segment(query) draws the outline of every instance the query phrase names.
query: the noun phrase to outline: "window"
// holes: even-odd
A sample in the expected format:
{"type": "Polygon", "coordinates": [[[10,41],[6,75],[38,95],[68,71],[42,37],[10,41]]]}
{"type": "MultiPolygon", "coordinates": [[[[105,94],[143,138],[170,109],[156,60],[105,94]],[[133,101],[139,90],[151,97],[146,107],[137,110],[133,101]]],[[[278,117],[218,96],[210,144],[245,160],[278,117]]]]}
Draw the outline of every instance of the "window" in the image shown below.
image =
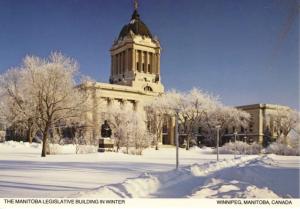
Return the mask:
{"type": "Polygon", "coordinates": [[[145,91],[149,91],[152,92],[153,91],[151,87],[150,86],[146,86],[144,89],[145,91]]]}
{"type": "Polygon", "coordinates": [[[202,134],[202,127],[198,127],[198,134],[202,134]]]}
{"type": "Polygon", "coordinates": [[[253,132],[253,122],[250,122],[249,127],[249,132],[253,132]]]}
{"type": "Polygon", "coordinates": [[[241,127],[241,133],[244,133],[245,131],[244,127],[242,125],[241,127]]]}
{"type": "Polygon", "coordinates": [[[225,130],[225,134],[228,134],[229,133],[229,129],[227,127],[225,130]]]}

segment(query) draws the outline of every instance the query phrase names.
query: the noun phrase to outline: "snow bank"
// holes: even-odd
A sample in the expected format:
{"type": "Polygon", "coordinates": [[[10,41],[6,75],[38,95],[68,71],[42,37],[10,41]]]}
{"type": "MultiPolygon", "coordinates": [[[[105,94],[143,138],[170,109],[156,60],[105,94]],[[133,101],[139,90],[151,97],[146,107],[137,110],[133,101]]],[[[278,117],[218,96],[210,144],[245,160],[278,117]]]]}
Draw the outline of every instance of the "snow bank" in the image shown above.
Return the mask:
{"type": "Polygon", "coordinates": [[[160,188],[172,187],[180,182],[185,180],[194,176],[205,176],[216,171],[229,167],[235,166],[256,158],[259,156],[244,156],[236,159],[230,160],[224,160],[216,162],[212,161],[212,162],[201,165],[195,164],[191,166],[186,166],[179,169],[170,171],[151,174],[146,173],[136,178],[127,179],[122,183],[102,186],[98,189],[79,193],[71,197],[76,197],[85,198],[90,197],[121,198],[136,198],[151,197],[151,194],[155,193],[160,188]]]}
{"type": "Polygon", "coordinates": [[[31,144],[27,142],[25,142],[19,141],[21,142],[13,141],[5,141],[5,142],[0,144],[2,150],[3,149],[9,149],[11,148],[20,149],[24,148],[22,149],[30,148],[37,149],[41,148],[41,144],[35,143],[31,143],[31,144]]]}
{"type": "Polygon", "coordinates": [[[269,145],[266,149],[263,150],[264,153],[269,154],[285,155],[290,156],[299,156],[300,154],[299,147],[297,148],[292,147],[281,143],[273,142],[273,143],[269,145]]]}
{"type": "MultiPolygon", "coordinates": [[[[78,155],[74,154],[62,155],[51,155],[46,158],[40,158],[41,144],[12,142],[0,143],[0,168],[6,168],[1,170],[0,181],[7,182],[2,185],[6,189],[0,192],[1,197],[62,197],[77,194],[77,197],[114,198],[136,198],[140,197],[153,198],[180,198],[192,196],[196,198],[200,197],[217,198],[237,197],[268,198],[275,194],[284,198],[299,198],[299,156],[283,156],[274,154],[261,156],[243,156],[234,160],[232,155],[220,155],[220,162],[215,162],[216,155],[213,155],[210,148],[205,149],[193,148],[191,150],[179,149],[180,169],[172,170],[175,166],[175,148],[161,146],[160,150],[146,149],[142,156],[125,155],[121,153],[110,152],[78,155]]],[[[69,149],[69,153],[74,151],[73,145],[64,147],[69,149]]]]}
{"type": "Polygon", "coordinates": [[[54,144],[49,144],[50,150],[50,154],[75,154],[73,153],[79,154],[94,153],[98,151],[98,147],[97,146],[89,145],[80,145],[68,144],[64,145],[54,144]]]}
{"type": "Polygon", "coordinates": [[[239,141],[234,142],[236,143],[230,142],[225,144],[221,147],[219,149],[219,153],[222,154],[234,154],[236,151],[236,154],[258,154],[261,152],[262,148],[262,146],[256,143],[250,144],[249,144],[245,142],[239,141]]]}
{"type": "Polygon", "coordinates": [[[150,193],[154,192],[159,188],[160,184],[160,183],[157,177],[145,173],[140,176],[136,178],[127,179],[122,183],[103,186],[95,190],[85,192],[81,192],[71,197],[90,198],[94,197],[117,198],[136,198],[147,197],[150,193]]]}
{"type": "Polygon", "coordinates": [[[257,186],[246,183],[233,180],[234,181],[229,181],[221,179],[211,178],[205,185],[198,188],[194,190],[192,195],[188,196],[190,198],[279,198],[279,196],[272,191],[265,187],[263,188],[258,188],[257,186]]]}
{"type": "Polygon", "coordinates": [[[226,168],[236,166],[255,159],[259,157],[257,156],[244,156],[234,159],[228,159],[220,161],[206,163],[204,164],[195,164],[190,167],[192,175],[197,176],[205,176],[216,171],[226,168]]]}
{"type": "MultiPolygon", "coordinates": [[[[79,145],[69,144],[65,145],[53,144],[49,144],[50,149],[50,153],[51,155],[60,154],[73,154],[78,153],[76,154],[94,153],[98,151],[98,147],[97,146],[89,145],[79,145]]],[[[21,152],[25,152],[40,151],[42,150],[42,144],[37,143],[33,143],[12,141],[4,141],[6,142],[0,144],[1,150],[17,149],[23,151],[21,152]]]]}

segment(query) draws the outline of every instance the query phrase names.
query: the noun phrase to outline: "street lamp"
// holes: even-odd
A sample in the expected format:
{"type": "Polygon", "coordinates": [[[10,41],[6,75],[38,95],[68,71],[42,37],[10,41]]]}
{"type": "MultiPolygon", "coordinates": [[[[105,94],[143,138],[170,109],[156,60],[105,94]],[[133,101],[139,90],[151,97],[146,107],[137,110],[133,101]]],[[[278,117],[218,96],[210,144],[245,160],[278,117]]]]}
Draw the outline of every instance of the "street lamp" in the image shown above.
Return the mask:
{"type": "MultiPolygon", "coordinates": [[[[246,135],[243,137],[245,143],[246,141],[247,143],[247,136],[246,135]]],[[[246,153],[245,152],[245,148],[243,151],[244,156],[246,153]]]]}
{"type": "Polygon", "coordinates": [[[222,126],[218,125],[216,126],[217,132],[217,161],[219,161],[219,135],[220,127],[222,126]]]}
{"type": "Polygon", "coordinates": [[[175,135],[176,151],[176,170],[178,170],[179,164],[179,140],[178,125],[178,117],[179,109],[175,109],[176,114],[175,115],[175,135]]]}
{"type": "Polygon", "coordinates": [[[237,132],[236,130],[234,133],[234,143],[235,147],[234,154],[234,158],[236,158],[236,138],[238,133],[237,132]]]}

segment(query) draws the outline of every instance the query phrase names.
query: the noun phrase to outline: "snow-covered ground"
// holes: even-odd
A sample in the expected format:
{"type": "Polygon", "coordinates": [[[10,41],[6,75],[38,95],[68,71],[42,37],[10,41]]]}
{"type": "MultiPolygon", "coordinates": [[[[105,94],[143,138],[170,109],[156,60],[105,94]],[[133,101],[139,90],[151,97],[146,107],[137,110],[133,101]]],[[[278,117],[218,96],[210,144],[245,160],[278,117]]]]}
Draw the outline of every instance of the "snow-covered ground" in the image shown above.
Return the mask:
{"type": "Polygon", "coordinates": [[[33,144],[9,142],[11,143],[0,143],[0,198],[7,197],[120,197],[173,198],[187,197],[192,198],[215,198],[242,197],[263,198],[288,197],[299,198],[299,179],[300,157],[292,156],[262,155],[238,156],[236,160],[232,155],[221,155],[219,163],[215,161],[216,157],[210,149],[204,149],[195,148],[189,151],[180,148],[180,169],[175,172],[175,147],[162,148],[158,151],[147,149],[142,156],[136,156],[110,152],[105,153],[71,154],[72,146],[66,147],[66,154],[50,155],[45,158],[40,157],[41,148],[39,144],[33,144]]]}

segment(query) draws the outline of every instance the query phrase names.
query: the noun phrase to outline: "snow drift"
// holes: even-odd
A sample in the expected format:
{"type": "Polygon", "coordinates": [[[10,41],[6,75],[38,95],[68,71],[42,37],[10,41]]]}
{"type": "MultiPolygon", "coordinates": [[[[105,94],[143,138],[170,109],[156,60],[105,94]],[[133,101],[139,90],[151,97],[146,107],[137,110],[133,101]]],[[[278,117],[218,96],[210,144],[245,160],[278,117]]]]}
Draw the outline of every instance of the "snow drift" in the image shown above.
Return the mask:
{"type": "Polygon", "coordinates": [[[242,164],[251,160],[258,158],[258,156],[242,156],[244,157],[239,157],[235,159],[231,159],[214,162],[211,162],[203,164],[195,164],[190,167],[192,175],[197,176],[205,176],[219,170],[226,168],[232,167],[237,165],[242,164]]]}
{"type": "Polygon", "coordinates": [[[249,161],[257,158],[259,156],[244,156],[236,159],[224,160],[216,162],[212,161],[212,162],[201,165],[197,164],[190,166],[186,166],[179,169],[166,172],[162,172],[156,173],[151,174],[145,173],[140,176],[136,178],[132,178],[128,179],[121,183],[102,186],[97,189],[89,191],[79,193],[71,197],[78,197],[82,198],[91,197],[119,198],[140,198],[151,197],[152,194],[156,193],[159,189],[164,188],[171,187],[175,185],[180,181],[190,178],[194,176],[206,176],[212,173],[220,170],[226,168],[232,167],[249,161]]]}
{"type": "MultiPolygon", "coordinates": [[[[49,144],[50,150],[50,154],[54,155],[57,154],[77,154],[94,153],[98,151],[98,147],[97,146],[89,145],[85,145],[67,144],[63,145],[57,144],[49,144]]],[[[1,144],[2,149],[22,149],[23,151],[30,152],[31,152],[33,148],[35,151],[40,150],[42,150],[42,144],[36,143],[21,142],[11,141],[5,141],[5,142],[1,144]]]]}

